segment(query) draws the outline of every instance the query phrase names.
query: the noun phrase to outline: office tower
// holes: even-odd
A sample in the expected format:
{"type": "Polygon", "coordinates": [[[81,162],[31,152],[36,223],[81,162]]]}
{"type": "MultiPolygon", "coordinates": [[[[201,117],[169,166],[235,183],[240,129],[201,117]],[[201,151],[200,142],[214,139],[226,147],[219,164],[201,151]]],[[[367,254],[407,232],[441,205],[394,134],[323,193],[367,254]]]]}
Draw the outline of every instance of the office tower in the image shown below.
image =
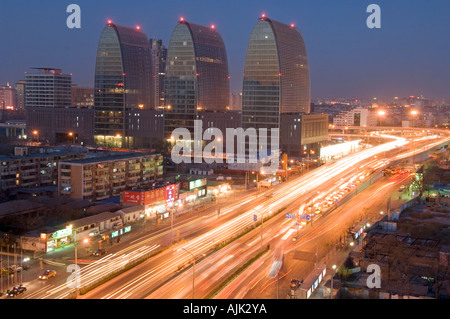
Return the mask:
{"type": "Polygon", "coordinates": [[[26,81],[25,80],[21,80],[17,83],[16,84],[16,109],[19,110],[25,110],[25,85],[26,81]]]}
{"type": "Polygon", "coordinates": [[[92,88],[80,87],[76,86],[78,85],[72,84],[72,101],[71,106],[76,107],[93,107],[94,105],[94,89],[92,88]]]}
{"type": "Polygon", "coordinates": [[[16,106],[16,91],[15,89],[11,87],[9,83],[8,82],[5,86],[1,86],[0,89],[0,109],[5,110],[7,109],[14,110],[16,106]]]}
{"type": "MultiPolygon", "coordinates": [[[[293,25],[289,25],[270,19],[263,15],[258,20],[251,33],[248,45],[244,70],[242,108],[242,124],[244,129],[255,128],[258,132],[259,128],[267,128],[270,136],[270,128],[280,128],[280,113],[310,113],[310,87],[308,61],[305,44],[299,30],[293,25]]],[[[270,145],[270,137],[267,141],[270,145]]]]}
{"type": "Polygon", "coordinates": [[[94,137],[97,145],[124,147],[132,147],[134,143],[133,137],[128,134],[129,117],[133,114],[133,110],[149,110],[154,109],[154,104],[152,84],[152,75],[151,54],[149,40],[140,27],[132,28],[114,24],[109,20],[102,32],[98,45],[95,70],[94,99],[95,108],[94,123],[94,137]]]}
{"type": "Polygon", "coordinates": [[[71,75],[63,74],[61,69],[49,68],[33,68],[37,73],[26,73],[25,94],[25,102],[26,108],[37,107],[45,107],[49,108],[66,107],[71,106],[71,75]]]}
{"type": "Polygon", "coordinates": [[[193,125],[197,115],[197,110],[220,111],[225,111],[229,105],[229,78],[227,57],[224,43],[220,33],[216,30],[215,26],[207,27],[188,22],[181,18],[172,33],[168,49],[165,80],[165,137],[170,139],[172,131],[176,128],[186,128],[193,132],[193,125]]]}
{"type": "Polygon", "coordinates": [[[149,39],[150,44],[152,56],[154,91],[155,108],[164,108],[164,85],[165,73],[167,54],[167,49],[163,44],[162,46],[162,40],[149,39]]]}
{"type": "Polygon", "coordinates": [[[235,93],[231,94],[230,99],[230,110],[236,111],[238,110],[242,110],[242,92],[240,93],[235,93]]]}

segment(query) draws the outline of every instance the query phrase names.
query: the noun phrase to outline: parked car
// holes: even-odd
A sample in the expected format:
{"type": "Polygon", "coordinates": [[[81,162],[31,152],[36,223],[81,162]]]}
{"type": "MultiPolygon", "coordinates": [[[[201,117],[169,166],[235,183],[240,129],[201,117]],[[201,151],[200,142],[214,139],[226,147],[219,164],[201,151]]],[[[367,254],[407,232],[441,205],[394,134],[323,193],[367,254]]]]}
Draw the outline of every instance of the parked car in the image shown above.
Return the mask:
{"type": "Polygon", "coordinates": [[[99,249],[93,253],[93,256],[98,257],[106,254],[107,252],[107,250],[105,249],[99,249]]]}
{"type": "Polygon", "coordinates": [[[46,280],[50,278],[55,276],[56,275],[56,271],[52,270],[46,270],[43,274],[39,276],[39,279],[44,280],[46,280]]]}

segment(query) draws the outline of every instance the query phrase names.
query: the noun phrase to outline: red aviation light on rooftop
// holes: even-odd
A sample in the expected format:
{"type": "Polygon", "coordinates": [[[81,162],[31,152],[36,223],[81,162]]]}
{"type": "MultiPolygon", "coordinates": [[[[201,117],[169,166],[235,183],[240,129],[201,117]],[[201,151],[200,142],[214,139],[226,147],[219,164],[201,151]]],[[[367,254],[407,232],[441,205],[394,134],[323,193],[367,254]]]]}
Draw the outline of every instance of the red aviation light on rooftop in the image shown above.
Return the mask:
{"type": "Polygon", "coordinates": [[[211,25],[211,29],[215,29],[215,25],[213,25],[215,24],[211,25]]]}
{"type": "Polygon", "coordinates": [[[107,22],[108,25],[112,24],[112,20],[109,19],[107,22]]]}
{"type": "Polygon", "coordinates": [[[139,30],[142,28],[138,25],[137,27],[136,25],[136,29],[139,30]]]}
{"type": "Polygon", "coordinates": [[[179,21],[182,22],[184,22],[184,17],[180,17],[179,21]]]}
{"type": "Polygon", "coordinates": [[[262,13],[261,17],[264,18],[266,17],[266,14],[264,13],[262,13]]]}
{"type": "Polygon", "coordinates": [[[292,27],[290,28],[294,28],[295,26],[293,22],[290,26],[292,27]]]}

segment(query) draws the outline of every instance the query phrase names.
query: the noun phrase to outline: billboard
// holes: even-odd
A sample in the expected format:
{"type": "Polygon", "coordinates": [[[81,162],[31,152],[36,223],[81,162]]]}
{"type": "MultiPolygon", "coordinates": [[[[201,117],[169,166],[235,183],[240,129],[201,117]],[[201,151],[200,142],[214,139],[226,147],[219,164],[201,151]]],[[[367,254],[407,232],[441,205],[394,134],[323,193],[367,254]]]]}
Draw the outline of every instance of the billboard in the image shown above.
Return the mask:
{"type": "Polygon", "coordinates": [[[140,191],[124,191],[123,196],[123,202],[128,203],[140,205],[149,205],[158,202],[166,202],[164,203],[172,202],[178,199],[178,190],[179,188],[177,184],[172,184],[164,187],[152,190],[140,191]]]}

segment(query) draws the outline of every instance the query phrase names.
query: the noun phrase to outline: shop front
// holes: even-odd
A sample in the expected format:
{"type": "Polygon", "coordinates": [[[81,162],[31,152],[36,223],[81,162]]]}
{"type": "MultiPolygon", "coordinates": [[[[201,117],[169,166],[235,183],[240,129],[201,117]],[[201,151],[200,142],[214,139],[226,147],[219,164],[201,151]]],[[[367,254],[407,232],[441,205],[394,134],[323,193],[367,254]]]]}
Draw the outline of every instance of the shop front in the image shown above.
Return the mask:
{"type": "Polygon", "coordinates": [[[45,253],[50,252],[62,247],[63,247],[71,243],[72,231],[72,227],[66,227],[68,228],[58,230],[52,233],[46,234],[48,233],[41,233],[41,241],[45,243],[45,253]]]}

